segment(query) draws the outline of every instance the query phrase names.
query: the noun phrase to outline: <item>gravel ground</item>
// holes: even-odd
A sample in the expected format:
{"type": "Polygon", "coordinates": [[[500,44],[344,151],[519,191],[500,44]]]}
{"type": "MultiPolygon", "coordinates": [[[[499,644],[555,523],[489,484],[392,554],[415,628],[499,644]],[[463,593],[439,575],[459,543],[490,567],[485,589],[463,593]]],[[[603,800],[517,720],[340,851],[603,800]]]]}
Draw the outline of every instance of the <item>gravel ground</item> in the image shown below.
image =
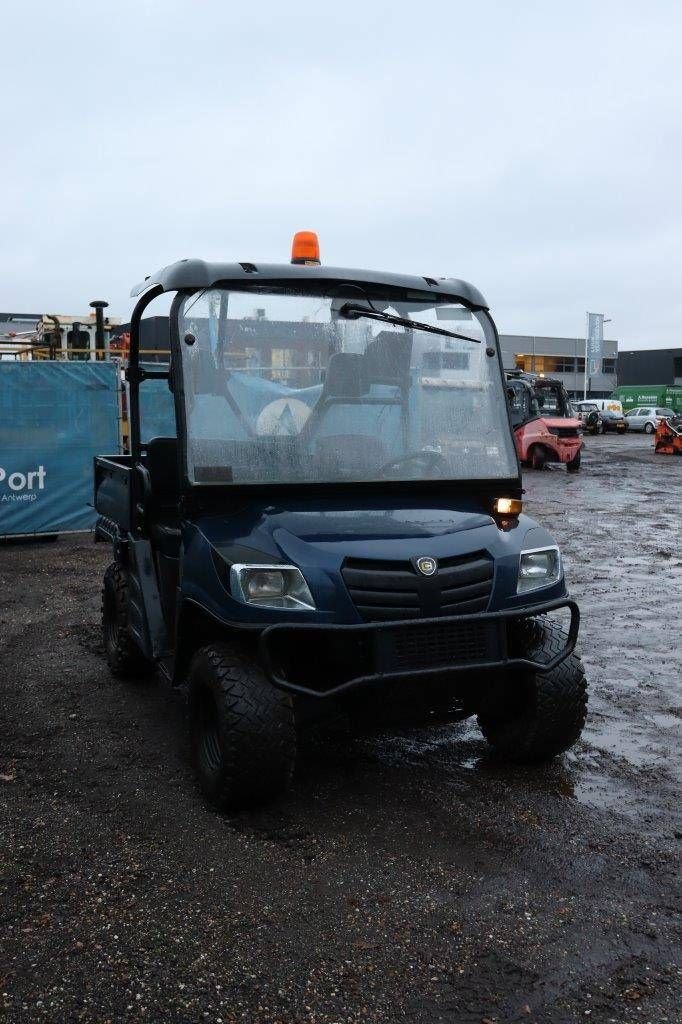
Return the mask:
{"type": "Polygon", "coordinates": [[[85,538],[0,548],[0,1005],[8,1022],[250,1022],[254,1024],[406,1021],[419,1022],[677,1022],[681,1021],[678,856],[682,827],[679,810],[681,530],[682,460],[653,456],[648,437],[588,438],[582,473],[570,478],[560,468],[527,475],[527,506],[559,539],[583,614],[582,649],[591,685],[590,714],[583,741],[569,754],[543,769],[507,768],[490,757],[472,722],[338,741],[309,739],[292,792],[282,804],[231,818],[214,813],[198,796],[188,762],[182,696],[157,683],[121,684],[111,677],[102,658],[99,627],[99,588],[109,552],[85,538]]]}

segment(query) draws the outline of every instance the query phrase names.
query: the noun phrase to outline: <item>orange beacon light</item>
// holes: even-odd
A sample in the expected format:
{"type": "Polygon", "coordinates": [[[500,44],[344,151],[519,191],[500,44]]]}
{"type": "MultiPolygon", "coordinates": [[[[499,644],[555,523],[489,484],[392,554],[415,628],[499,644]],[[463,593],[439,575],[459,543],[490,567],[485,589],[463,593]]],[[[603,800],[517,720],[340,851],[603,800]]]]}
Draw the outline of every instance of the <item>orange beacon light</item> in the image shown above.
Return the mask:
{"type": "Polygon", "coordinates": [[[292,244],[291,264],[320,264],[320,251],[318,238],[316,233],[311,231],[300,231],[295,233],[292,244]]]}

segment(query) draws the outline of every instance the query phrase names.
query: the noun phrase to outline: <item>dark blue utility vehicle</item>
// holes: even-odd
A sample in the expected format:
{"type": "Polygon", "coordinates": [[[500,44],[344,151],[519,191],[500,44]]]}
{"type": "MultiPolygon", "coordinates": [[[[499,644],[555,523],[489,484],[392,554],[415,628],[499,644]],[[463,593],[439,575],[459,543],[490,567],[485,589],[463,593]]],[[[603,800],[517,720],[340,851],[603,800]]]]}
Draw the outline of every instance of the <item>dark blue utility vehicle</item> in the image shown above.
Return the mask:
{"type": "Polygon", "coordinates": [[[235,808],[284,791],[294,771],[297,732],[315,718],[341,715],[360,717],[399,711],[410,721],[475,715],[490,745],[513,760],[542,761],[566,749],[578,739],[585,720],[586,682],[575,648],[580,615],[567,593],[560,553],[551,535],[521,512],[522,490],[495,327],[482,294],[461,280],[322,267],[314,234],[296,235],[292,264],[178,262],[144,281],[131,320],[128,370],[131,455],[98,457],[94,465],[98,537],[113,543],[114,559],[104,576],[103,637],[110,667],[116,674],[138,676],[155,664],[174,685],[188,684],[193,754],[202,788],[218,806],[235,808]],[[169,365],[140,361],[141,318],[146,307],[163,292],[172,292],[169,365]],[[145,387],[166,378],[174,402],[176,432],[143,440],[145,387]]]}

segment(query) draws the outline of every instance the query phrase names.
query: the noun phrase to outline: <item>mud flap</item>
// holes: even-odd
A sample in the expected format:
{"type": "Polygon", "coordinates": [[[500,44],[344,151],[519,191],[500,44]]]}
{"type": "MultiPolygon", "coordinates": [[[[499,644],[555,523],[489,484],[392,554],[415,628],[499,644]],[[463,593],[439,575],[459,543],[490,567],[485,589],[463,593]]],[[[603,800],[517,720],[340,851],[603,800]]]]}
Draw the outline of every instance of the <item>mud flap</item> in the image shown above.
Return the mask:
{"type": "Polygon", "coordinates": [[[148,659],[156,660],[168,653],[168,636],[163,614],[151,547],[149,540],[131,540],[129,544],[130,571],[129,576],[129,627],[138,645],[148,659]]]}

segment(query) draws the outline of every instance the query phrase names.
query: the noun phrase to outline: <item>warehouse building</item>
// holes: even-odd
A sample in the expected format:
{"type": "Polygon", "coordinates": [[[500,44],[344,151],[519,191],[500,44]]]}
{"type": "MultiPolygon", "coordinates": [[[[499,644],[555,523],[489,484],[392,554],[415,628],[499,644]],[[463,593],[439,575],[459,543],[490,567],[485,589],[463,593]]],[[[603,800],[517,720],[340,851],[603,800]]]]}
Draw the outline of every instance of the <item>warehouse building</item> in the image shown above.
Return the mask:
{"type": "MultiPolygon", "coordinates": [[[[561,379],[570,397],[583,397],[585,339],[542,336],[501,334],[500,338],[504,369],[508,370],[519,369],[561,379]]],[[[600,370],[591,376],[588,385],[588,393],[593,397],[608,397],[617,385],[642,382],[639,377],[635,380],[621,376],[625,355],[648,358],[652,353],[623,353],[618,363],[619,379],[616,378],[618,344],[616,340],[605,340],[600,370]]],[[[148,360],[165,359],[168,346],[168,318],[163,315],[143,319],[141,345],[148,360]]],[[[281,346],[278,346],[278,324],[259,323],[259,332],[264,338],[273,366],[283,366],[281,346]]],[[[30,314],[0,314],[0,335],[9,330],[19,330],[34,326],[40,315],[30,314]]],[[[682,354],[681,350],[659,350],[660,352],[677,353],[674,372],[672,361],[668,359],[665,380],[662,369],[656,378],[657,383],[682,382],[682,354]],[[681,381],[672,381],[675,373],[681,381]]],[[[299,334],[310,336],[298,338],[296,348],[314,351],[316,347],[314,325],[299,325],[299,334]]],[[[112,318],[110,322],[113,335],[127,331],[130,327],[112,318]]],[[[83,317],[83,328],[92,317],[83,317]]],[[[633,373],[635,364],[639,365],[639,359],[632,359],[633,373]]],[[[290,328],[285,335],[290,341],[290,328]]]]}
{"type": "MultiPolygon", "coordinates": [[[[501,334],[500,339],[504,369],[521,369],[561,379],[570,397],[583,397],[585,339],[501,334]]],[[[599,372],[590,377],[588,392],[592,397],[608,397],[617,386],[616,371],[618,344],[616,340],[605,340],[603,356],[599,372]]],[[[285,337],[288,352],[290,347],[291,331],[288,325],[283,338],[281,324],[260,322],[261,347],[268,348],[271,366],[284,366],[282,345],[285,337]]],[[[168,344],[168,323],[166,317],[155,317],[142,321],[141,348],[150,352],[164,349],[168,344]]],[[[294,347],[299,355],[304,349],[308,356],[319,346],[324,347],[327,340],[315,338],[316,325],[300,324],[298,328],[299,336],[294,347]]],[[[119,330],[127,330],[129,326],[123,325],[119,330]]],[[[248,321],[243,327],[248,330],[248,321]]]]}
{"type": "MultiPolygon", "coordinates": [[[[508,370],[519,369],[561,379],[570,397],[582,397],[584,393],[585,349],[585,338],[562,338],[558,337],[502,334],[500,340],[504,367],[508,370]]],[[[588,381],[588,394],[594,398],[608,397],[617,385],[616,375],[619,343],[615,340],[604,340],[602,361],[597,373],[591,375],[588,381]]]]}
{"type": "Polygon", "coordinates": [[[673,348],[636,350],[626,350],[619,353],[617,370],[619,384],[637,386],[647,384],[657,384],[669,386],[677,385],[682,387],[682,348],[673,348]]]}

